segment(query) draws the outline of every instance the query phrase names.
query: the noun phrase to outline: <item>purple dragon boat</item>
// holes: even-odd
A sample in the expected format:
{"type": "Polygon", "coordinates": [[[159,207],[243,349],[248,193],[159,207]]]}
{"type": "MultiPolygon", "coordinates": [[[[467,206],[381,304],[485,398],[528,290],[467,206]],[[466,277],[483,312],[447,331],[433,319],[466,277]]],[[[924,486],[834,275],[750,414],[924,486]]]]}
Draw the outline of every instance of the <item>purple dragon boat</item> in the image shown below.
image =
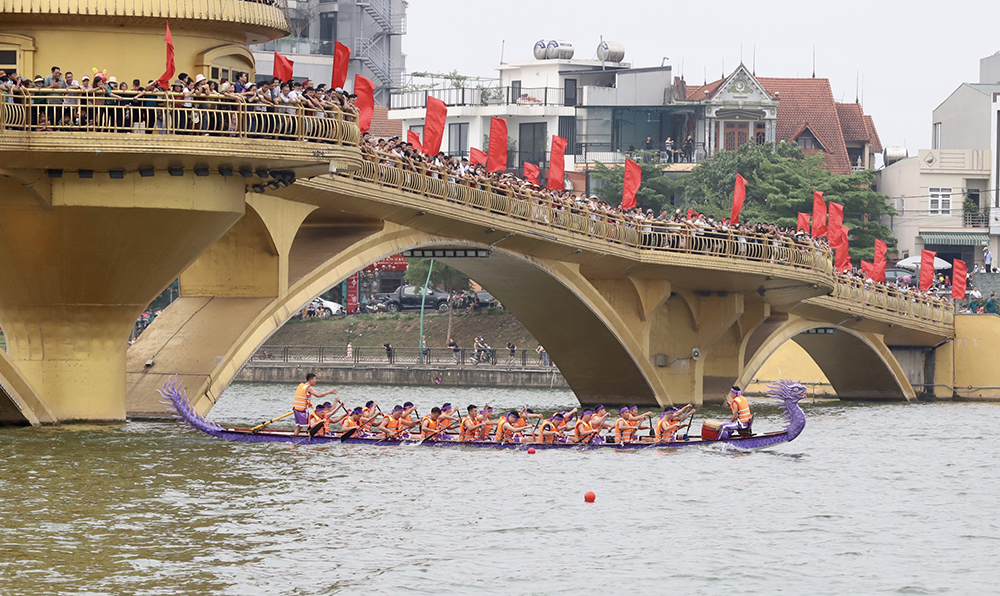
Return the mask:
{"type": "Polygon", "coordinates": [[[350,436],[343,438],[338,435],[319,435],[311,437],[307,434],[294,435],[289,431],[283,431],[225,428],[204,418],[194,410],[176,377],[166,381],[158,392],[164,398],[161,402],[172,410],[175,418],[196,430],[216,438],[240,442],[277,442],[310,445],[330,443],[383,446],[416,445],[430,447],[460,447],[525,450],[531,447],[535,449],[577,449],[582,450],[605,449],[669,449],[700,445],[722,444],[741,449],[755,449],[792,441],[801,433],[805,426],[805,416],[798,403],[806,394],[806,387],[800,383],[784,380],[769,385],[768,397],[777,400],[783,410],[784,430],[760,434],[749,432],[718,440],[695,438],[690,440],[665,443],[646,442],[624,443],[607,442],[561,443],[514,442],[437,440],[364,438],[350,436]]]}

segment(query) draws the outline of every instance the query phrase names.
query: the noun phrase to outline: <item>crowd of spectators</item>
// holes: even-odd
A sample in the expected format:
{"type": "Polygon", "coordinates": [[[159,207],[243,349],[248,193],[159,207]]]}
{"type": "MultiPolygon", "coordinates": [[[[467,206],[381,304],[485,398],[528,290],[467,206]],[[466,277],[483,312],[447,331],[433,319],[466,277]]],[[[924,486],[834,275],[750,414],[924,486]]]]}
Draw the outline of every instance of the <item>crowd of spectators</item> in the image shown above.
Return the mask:
{"type": "Polygon", "coordinates": [[[179,133],[198,134],[246,132],[252,134],[278,134],[289,136],[305,131],[295,131],[293,121],[267,118],[251,119],[241,130],[239,121],[223,113],[243,106],[251,113],[284,115],[299,114],[307,116],[336,118],[346,114],[353,119],[358,113],[355,94],[312,82],[282,81],[276,78],[258,83],[249,82],[247,73],[238,73],[235,80],[209,80],[201,73],[193,77],[181,72],[167,89],[162,89],[157,81],[150,80],[143,84],[140,79],[132,79],[131,84],[105,72],[84,75],[79,80],[73,72],[64,72],[54,65],[47,77],[22,78],[18,73],[0,70],[0,93],[5,103],[28,105],[30,120],[24,124],[37,131],[78,129],[88,127],[110,132],[144,132],[165,128],[169,119],[170,127],[179,133]],[[172,109],[169,118],[164,109],[166,100],[171,100],[172,109]]]}

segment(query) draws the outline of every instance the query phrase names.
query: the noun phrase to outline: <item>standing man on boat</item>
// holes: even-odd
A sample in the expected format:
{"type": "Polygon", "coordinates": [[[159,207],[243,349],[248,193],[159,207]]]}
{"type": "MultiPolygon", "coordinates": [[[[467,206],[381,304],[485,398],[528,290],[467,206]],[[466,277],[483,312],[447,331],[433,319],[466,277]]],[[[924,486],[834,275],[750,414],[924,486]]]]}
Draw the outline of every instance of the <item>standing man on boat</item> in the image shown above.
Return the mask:
{"type": "Polygon", "coordinates": [[[731,420],[720,427],[719,440],[726,439],[733,434],[750,429],[753,417],[750,408],[748,400],[743,396],[741,389],[737,386],[733,386],[726,398],[726,403],[731,408],[732,414],[731,420]]]}
{"type": "Polygon", "coordinates": [[[307,373],[305,382],[299,384],[296,389],[293,404],[293,410],[296,426],[293,436],[298,436],[303,429],[308,427],[309,423],[309,411],[312,406],[312,398],[318,398],[337,393],[335,388],[325,392],[318,392],[315,388],[317,377],[315,373],[307,373]]]}

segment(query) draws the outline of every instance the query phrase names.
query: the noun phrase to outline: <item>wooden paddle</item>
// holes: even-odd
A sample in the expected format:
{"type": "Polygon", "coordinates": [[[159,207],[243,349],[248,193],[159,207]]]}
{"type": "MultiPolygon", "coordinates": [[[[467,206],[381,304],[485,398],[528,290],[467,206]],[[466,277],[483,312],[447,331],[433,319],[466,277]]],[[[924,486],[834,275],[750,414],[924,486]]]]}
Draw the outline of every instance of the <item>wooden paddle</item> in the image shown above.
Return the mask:
{"type": "Polygon", "coordinates": [[[249,432],[254,433],[260,429],[275,422],[283,419],[287,417],[292,415],[294,412],[294,410],[283,415],[266,422],[265,422],[250,429],[249,432]]]}

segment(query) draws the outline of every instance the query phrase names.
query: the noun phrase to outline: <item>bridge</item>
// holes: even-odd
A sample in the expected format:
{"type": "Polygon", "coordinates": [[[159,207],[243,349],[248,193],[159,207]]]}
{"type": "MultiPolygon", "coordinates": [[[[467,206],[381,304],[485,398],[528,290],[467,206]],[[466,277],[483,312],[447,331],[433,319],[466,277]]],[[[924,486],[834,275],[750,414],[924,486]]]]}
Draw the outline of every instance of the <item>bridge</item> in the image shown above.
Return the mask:
{"type": "MultiPolygon", "coordinates": [[[[0,420],[40,424],[79,420],[122,420],[127,415],[163,415],[155,390],[169,375],[181,377],[197,410],[207,413],[246,361],[269,336],[308,301],[370,263],[401,251],[424,249],[485,285],[545,347],[582,403],[659,405],[719,400],[730,384],[748,382],[765,360],[787,340],[796,341],[815,359],[840,397],[910,400],[959,367],[905,366],[915,352],[926,363],[974,326],[963,326],[947,304],[880,287],[864,287],[834,273],[829,250],[783,237],[698,233],[668,224],[634,222],[581,207],[568,209],[544,195],[483,182],[472,186],[401,167],[391,157],[360,149],[358,127],[352,114],[263,113],[209,98],[190,107],[165,94],[148,103],[149,131],[124,127],[135,108],[119,105],[92,105],[100,114],[85,125],[38,127],[39,101],[0,102],[0,280],[0,320],[8,339],[8,353],[0,358],[0,377],[9,400],[0,400],[0,420]],[[180,295],[128,350],[125,342],[135,318],[158,293],[179,276],[180,295]],[[195,111],[201,122],[224,123],[190,130],[195,111]],[[467,248],[487,257],[458,257],[467,248]]],[[[148,14],[150,3],[94,1],[116,20],[142,30],[144,54],[162,56],[162,14],[148,14]]],[[[212,0],[170,9],[186,12],[173,33],[201,48],[218,14],[198,6],[244,6],[244,0],[212,0]]],[[[246,15],[222,11],[252,38],[283,35],[269,3],[253,3],[246,15]]],[[[208,69],[213,55],[243,56],[244,47],[230,39],[190,56],[190,73],[208,69]]],[[[15,3],[43,25],[60,19],[31,3],[15,3]]],[[[38,64],[59,63],[54,54],[66,45],[56,42],[45,54],[37,44],[38,64]]],[[[954,393],[954,377],[940,387],[941,395],[954,393]]],[[[115,55],[87,56],[95,65],[115,55]]]]}

